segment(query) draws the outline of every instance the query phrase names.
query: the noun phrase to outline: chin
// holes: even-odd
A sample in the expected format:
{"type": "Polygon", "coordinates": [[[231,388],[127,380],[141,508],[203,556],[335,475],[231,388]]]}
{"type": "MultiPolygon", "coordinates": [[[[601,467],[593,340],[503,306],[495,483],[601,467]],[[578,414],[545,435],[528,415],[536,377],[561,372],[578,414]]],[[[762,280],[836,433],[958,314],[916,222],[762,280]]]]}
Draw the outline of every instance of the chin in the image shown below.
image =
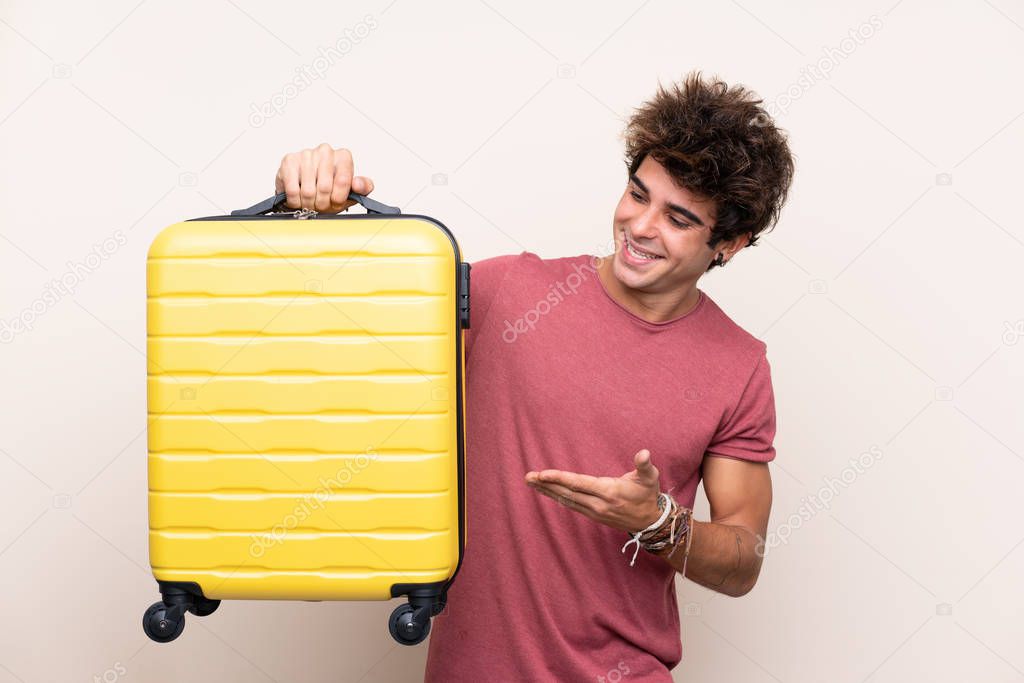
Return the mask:
{"type": "Polygon", "coordinates": [[[612,272],[615,278],[625,287],[631,289],[645,289],[649,288],[659,280],[666,272],[663,264],[659,264],[646,272],[640,272],[632,268],[628,265],[622,262],[620,253],[616,253],[612,266],[612,272]]]}

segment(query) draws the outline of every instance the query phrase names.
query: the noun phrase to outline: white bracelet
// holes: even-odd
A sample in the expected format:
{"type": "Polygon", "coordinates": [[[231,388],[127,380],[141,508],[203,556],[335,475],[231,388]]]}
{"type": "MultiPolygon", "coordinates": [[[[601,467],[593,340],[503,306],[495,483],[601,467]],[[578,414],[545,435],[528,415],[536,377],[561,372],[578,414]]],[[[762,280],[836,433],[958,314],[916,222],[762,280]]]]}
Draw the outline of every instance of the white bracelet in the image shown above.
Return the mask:
{"type": "Polygon", "coordinates": [[[625,554],[627,547],[631,544],[635,544],[634,554],[629,565],[633,567],[640,548],[640,537],[645,533],[659,528],[666,520],[670,514],[672,509],[670,496],[666,493],[662,492],[658,497],[663,500],[665,504],[661,515],[657,521],[645,528],[633,534],[631,538],[623,547],[621,552],[625,554]]]}

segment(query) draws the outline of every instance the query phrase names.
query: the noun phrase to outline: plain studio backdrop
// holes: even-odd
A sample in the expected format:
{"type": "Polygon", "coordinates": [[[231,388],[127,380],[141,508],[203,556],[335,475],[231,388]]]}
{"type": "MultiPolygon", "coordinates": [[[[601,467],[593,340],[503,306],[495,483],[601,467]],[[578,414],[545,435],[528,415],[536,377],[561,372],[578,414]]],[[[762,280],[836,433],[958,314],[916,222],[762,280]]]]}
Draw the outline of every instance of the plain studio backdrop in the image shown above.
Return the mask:
{"type": "MultiPolygon", "coordinates": [[[[1020,381],[1024,374],[1024,233],[1019,212],[1024,95],[1016,80],[1024,63],[1024,6],[1012,0],[813,2],[454,2],[276,3],[265,0],[130,1],[101,3],[0,3],[0,270],[3,284],[0,302],[0,584],[0,681],[405,681],[420,678],[428,648],[397,646],[386,633],[387,603],[230,602],[208,619],[190,618],[179,641],[158,646],[140,628],[142,611],[158,597],[147,558],[145,348],[145,259],[152,237],[172,222],[247,206],[267,196],[282,154],[324,142],[353,149],[357,171],[376,180],[375,198],[446,222],[469,260],[528,250],[547,257],[606,252],[613,210],[625,183],[620,132],[631,110],[656,90],[696,68],[758,91],[790,135],[798,172],[778,228],[700,284],[740,325],[768,343],[779,416],[768,557],[755,590],[738,600],[678,582],[684,659],[674,673],[679,681],[1019,681],[1024,678],[1021,497],[1024,445],[1020,381]],[[55,297],[52,281],[72,283],[55,297]]],[[[623,561],[613,547],[604,555],[581,556],[581,563],[623,561]]],[[[697,513],[710,514],[701,491],[697,513]]]]}

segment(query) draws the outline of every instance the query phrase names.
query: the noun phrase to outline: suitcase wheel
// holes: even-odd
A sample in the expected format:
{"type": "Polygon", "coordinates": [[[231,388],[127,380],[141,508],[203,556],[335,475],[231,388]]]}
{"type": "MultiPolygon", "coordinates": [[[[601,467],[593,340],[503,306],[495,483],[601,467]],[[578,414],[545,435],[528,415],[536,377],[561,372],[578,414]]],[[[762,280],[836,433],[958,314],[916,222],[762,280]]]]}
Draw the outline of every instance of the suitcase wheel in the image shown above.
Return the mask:
{"type": "Polygon", "coordinates": [[[161,601],[150,606],[146,611],[143,617],[143,628],[146,635],[154,641],[163,643],[173,641],[182,633],[184,626],[184,614],[175,614],[181,610],[176,607],[169,607],[161,601]]]}
{"type": "Polygon", "coordinates": [[[220,604],[221,600],[214,600],[203,598],[196,598],[196,600],[188,609],[193,615],[200,617],[204,617],[209,615],[216,611],[220,604]]]}
{"type": "Polygon", "coordinates": [[[389,629],[392,636],[399,644],[412,646],[421,642],[429,635],[431,624],[431,607],[414,607],[407,603],[399,606],[393,611],[389,619],[389,629]]]}
{"type": "Polygon", "coordinates": [[[182,633],[187,612],[201,618],[207,616],[218,610],[221,600],[206,598],[198,585],[158,581],[163,601],[152,604],[146,611],[143,617],[143,628],[146,635],[155,642],[166,643],[174,640],[182,633]]]}

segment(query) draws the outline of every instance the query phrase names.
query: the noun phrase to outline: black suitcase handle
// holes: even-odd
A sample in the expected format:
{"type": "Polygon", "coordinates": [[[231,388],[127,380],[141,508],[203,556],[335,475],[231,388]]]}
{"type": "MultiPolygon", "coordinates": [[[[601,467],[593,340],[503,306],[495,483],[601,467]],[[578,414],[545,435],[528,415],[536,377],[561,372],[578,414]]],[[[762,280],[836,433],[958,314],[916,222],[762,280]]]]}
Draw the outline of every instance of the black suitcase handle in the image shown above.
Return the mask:
{"type": "MultiPolygon", "coordinates": [[[[286,193],[282,192],[275,195],[247,208],[232,211],[230,215],[235,216],[252,216],[265,214],[282,208],[286,200],[286,193]]],[[[348,198],[355,201],[366,209],[367,213],[374,214],[401,214],[400,208],[384,204],[361,194],[350,192],[348,198]]]]}

